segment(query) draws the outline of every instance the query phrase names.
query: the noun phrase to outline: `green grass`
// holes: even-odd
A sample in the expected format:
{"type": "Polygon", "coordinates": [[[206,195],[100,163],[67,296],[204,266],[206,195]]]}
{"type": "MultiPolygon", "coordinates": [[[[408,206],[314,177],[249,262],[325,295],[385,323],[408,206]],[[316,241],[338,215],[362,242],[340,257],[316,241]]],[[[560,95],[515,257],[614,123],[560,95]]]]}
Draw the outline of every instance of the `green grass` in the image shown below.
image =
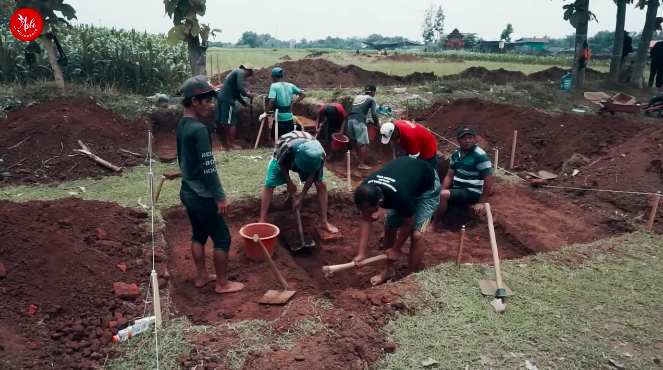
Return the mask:
{"type": "MultiPolygon", "coordinates": [[[[83,199],[115,202],[124,206],[139,207],[139,202],[145,205],[149,204],[149,192],[147,179],[149,171],[148,166],[138,166],[128,170],[121,176],[110,176],[97,180],[85,179],[68,182],[55,186],[38,185],[24,186],[9,186],[0,188],[0,199],[12,200],[18,202],[30,200],[52,200],[75,196],[83,199]],[[80,187],[86,188],[84,193],[80,187]],[[70,192],[77,193],[73,196],[70,192]]],[[[272,148],[214,153],[221,182],[231,202],[243,199],[260,197],[269,160],[273,152],[272,148]]],[[[180,180],[170,181],[166,180],[162,188],[157,208],[164,209],[179,204],[179,196],[180,180]]],[[[176,163],[167,164],[156,162],[153,165],[153,173],[155,180],[155,185],[163,172],[179,170],[176,163]]],[[[344,182],[336,177],[331,171],[324,171],[329,190],[344,188],[344,182]]],[[[294,183],[298,186],[299,180],[295,174],[291,173],[294,183]]],[[[314,194],[316,189],[312,186],[309,193],[314,194]]],[[[285,192],[282,186],[277,192],[285,192]]]]}
{"type": "Polygon", "coordinates": [[[210,48],[207,52],[207,63],[208,75],[213,76],[221,72],[237,68],[244,63],[250,63],[259,68],[263,68],[278,63],[281,57],[285,55],[290,56],[294,60],[300,59],[313,52],[305,49],[268,49],[258,48],[254,49],[236,48],[210,48]]]}
{"type": "Polygon", "coordinates": [[[525,260],[503,261],[502,274],[504,281],[516,294],[508,299],[505,315],[496,314],[490,304],[492,298],[480,296],[477,283],[479,279],[495,279],[492,267],[485,265],[463,265],[459,271],[453,264],[444,264],[417,274],[413,279],[422,287],[417,296],[409,298],[418,306],[416,316],[398,316],[384,330],[394,329],[393,339],[397,342],[397,352],[386,356],[375,368],[389,370],[421,368],[421,362],[430,358],[437,360],[446,369],[482,368],[505,369],[523,368],[527,359],[541,369],[607,369],[609,358],[622,363],[629,369],[654,369],[653,357],[660,357],[663,344],[663,328],[660,324],[660,308],[663,304],[663,288],[659,283],[663,277],[660,261],[663,256],[663,238],[642,233],[633,233],[617,239],[599,241],[589,245],[574,246],[554,253],[538,255],[525,260]]]}

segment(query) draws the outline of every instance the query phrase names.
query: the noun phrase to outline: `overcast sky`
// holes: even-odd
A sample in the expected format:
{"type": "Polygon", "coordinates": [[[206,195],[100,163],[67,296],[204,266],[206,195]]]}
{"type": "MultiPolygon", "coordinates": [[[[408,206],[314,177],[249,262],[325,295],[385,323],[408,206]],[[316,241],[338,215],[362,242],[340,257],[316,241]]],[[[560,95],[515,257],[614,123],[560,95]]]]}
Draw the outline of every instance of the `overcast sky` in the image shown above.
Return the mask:
{"type": "MultiPolygon", "coordinates": [[[[310,40],[328,37],[365,37],[373,33],[389,36],[402,36],[414,40],[421,40],[421,22],[424,9],[430,4],[431,0],[336,0],[332,2],[311,0],[247,0],[243,1],[207,0],[207,13],[202,19],[204,23],[210,23],[213,28],[219,28],[224,32],[215,39],[224,42],[236,42],[245,30],[270,34],[284,40],[306,38],[310,40]]],[[[442,5],[446,17],[444,32],[449,33],[455,28],[464,33],[474,32],[484,39],[498,39],[507,23],[512,23],[515,32],[512,38],[543,36],[560,37],[573,33],[573,28],[563,19],[562,0],[447,0],[434,2],[435,6],[442,5]]],[[[66,0],[76,9],[79,22],[112,27],[142,30],[155,33],[166,32],[173,24],[164,12],[163,0],[116,0],[110,1],[88,0],[66,0]]],[[[590,36],[601,30],[612,30],[615,26],[616,7],[612,0],[592,0],[590,8],[597,16],[599,23],[591,22],[589,28],[590,36]]],[[[646,13],[630,5],[627,10],[626,31],[641,32],[646,13]]]]}

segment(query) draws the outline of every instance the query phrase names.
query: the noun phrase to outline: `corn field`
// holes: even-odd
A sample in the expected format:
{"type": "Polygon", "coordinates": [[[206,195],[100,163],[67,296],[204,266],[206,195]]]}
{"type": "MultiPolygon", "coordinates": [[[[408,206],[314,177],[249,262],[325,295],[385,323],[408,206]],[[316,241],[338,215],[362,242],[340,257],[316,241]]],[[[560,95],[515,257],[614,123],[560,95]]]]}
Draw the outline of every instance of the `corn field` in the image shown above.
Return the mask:
{"type": "MultiPolygon", "coordinates": [[[[517,54],[512,53],[502,54],[483,53],[471,52],[445,51],[447,52],[433,52],[419,53],[421,57],[459,60],[466,61],[485,61],[503,63],[530,64],[531,65],[545,65],[565,67],[573,67],[573,56],[559,56],[539,55],[517,54]]],[[[590,66],[610,66],[610,60],[601,60],[591,59],[590,66]]]]}
{"type": "MultiPolygon", "coordinates": [[[[167,45],[165,35],[156,35],[131,31],[102,28],[86,25],[70,28],[60,28],[57,36],[67,60],[66,65],[60,64],[66,83],[91,84],[103,87],[112,85],[122,90],[140,94],[151,94],[157,92],[166,92],[178,89],[183,81],[190,76],[187,51],[183,43],[173,46],[167,45]]],[[[17,40],[8,29],[3,27],[0,31],[0,83],[27,83],[40,80],[54,80],[48,57],[41,41],[37,40],[42,52],[35,55],[36,61],[28,66],[24,52],[29,43],[17,40]]]]}

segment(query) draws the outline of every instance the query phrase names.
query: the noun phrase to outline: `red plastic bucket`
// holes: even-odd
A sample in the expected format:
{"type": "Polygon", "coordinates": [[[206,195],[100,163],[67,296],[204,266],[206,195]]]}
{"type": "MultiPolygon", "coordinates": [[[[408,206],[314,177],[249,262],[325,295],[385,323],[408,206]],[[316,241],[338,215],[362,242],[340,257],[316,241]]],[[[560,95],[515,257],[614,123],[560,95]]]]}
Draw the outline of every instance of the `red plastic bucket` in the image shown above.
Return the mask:
{"type": "Polygon", "coordinates": [[[349,141],[348,137],[340,133],[336,133],[332,135],[332,141],[331,146],[332,150],[341,150],[346,148],[346,145],[349,141]]]}
{"type": "Polygon", "coordinates": [[[373,140],[376,136],[378,132],[377,128],[376,127],[372,125],[368,125],[368,134],[369,140],[373,140]]]}
{"type": "Polygon", "coordinates": [[[280,231],[280,230],[277,226],[267,223],[252,223],[246,225],[240,229],[239,233],[243,238],[245,251],[248,258],[255,261],[264,261],[264,256],[259,244],[253,241],[253,236],[257,234],[271,257],[272,256],[275,248],[275,244],[280,231]]]}

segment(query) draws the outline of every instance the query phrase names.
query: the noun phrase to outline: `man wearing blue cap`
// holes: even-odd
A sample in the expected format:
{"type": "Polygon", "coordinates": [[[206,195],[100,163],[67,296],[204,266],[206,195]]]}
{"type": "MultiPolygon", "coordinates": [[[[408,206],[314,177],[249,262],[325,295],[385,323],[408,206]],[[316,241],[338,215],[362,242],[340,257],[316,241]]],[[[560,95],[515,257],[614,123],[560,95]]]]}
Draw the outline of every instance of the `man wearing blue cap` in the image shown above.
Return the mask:
{"type": "MultiPolygon", "coordinates": [[[[274,111],[278,109],[278,124],[278,135],[280,136],[295,130],[294,117],[292,113],[292,106],[302,101],[306,96],[298,87],[291,83],[283,81],[284,76],[283,69],[279,67],[274,67],[271,72],[271,78],[273,82],[270,87],[268,95],[268,100],[264,113],[260,117],[261,120],[265,118],[269,112],[274,111]],[[298,99],[293,102],[293,95],[298,95],[298,99]]],[[[272,129],[270,133],[271,140],[276,140],[275,135],[276,125],[272,125],[272,129]]]]}
{"type": "Polygon", "coordinates": [[[228,200],[219,179],[212,150],[210,132],[201,119],[206,116],[211,108],[211,102],[215,95],[214,87],[210,85],[207,76],[202,75],[189,78],[182,87],[184,114],[177,127],[176,138],[178,161],[182,176],[180,198],[185,207],[192,229],[191,250],[197,273],[194,284],[199,289],[212,282],[216,283],[215,291],[220,294],[236,292],[245,288],[242,283],[229,281],[227,271],[231,241],[231,235],[223,215],[228,211],[228,200]],[[216,274],[208,274],[205,264],[205,244],[208,239],[212,239],[214,252],[213,258],[216,274]]]}
{"type": "Polygon", "coordinates": [[[259,222],[264,222],[270,205],[274,190],[278,186],[286,184],[288,193],[294,200],[294,208],[299,209],[302,201],[312,184],[315,184],[321,213],[321,227],[332,233],[338,232],[337,228],[328,222],[327,213],[328,200],[327,195],[327,189],[323,172],[324,166],[325,152],[321,144],[309,133],[302,131],[292,131],[279,137],[274,154],[269,164],[265,185],[262,196],[260,218],[259,222]],[[301,181],[305,183],[300,196],[296,196],[297,188],[290,177],[290,171],[297,172],[301,181]]]}

